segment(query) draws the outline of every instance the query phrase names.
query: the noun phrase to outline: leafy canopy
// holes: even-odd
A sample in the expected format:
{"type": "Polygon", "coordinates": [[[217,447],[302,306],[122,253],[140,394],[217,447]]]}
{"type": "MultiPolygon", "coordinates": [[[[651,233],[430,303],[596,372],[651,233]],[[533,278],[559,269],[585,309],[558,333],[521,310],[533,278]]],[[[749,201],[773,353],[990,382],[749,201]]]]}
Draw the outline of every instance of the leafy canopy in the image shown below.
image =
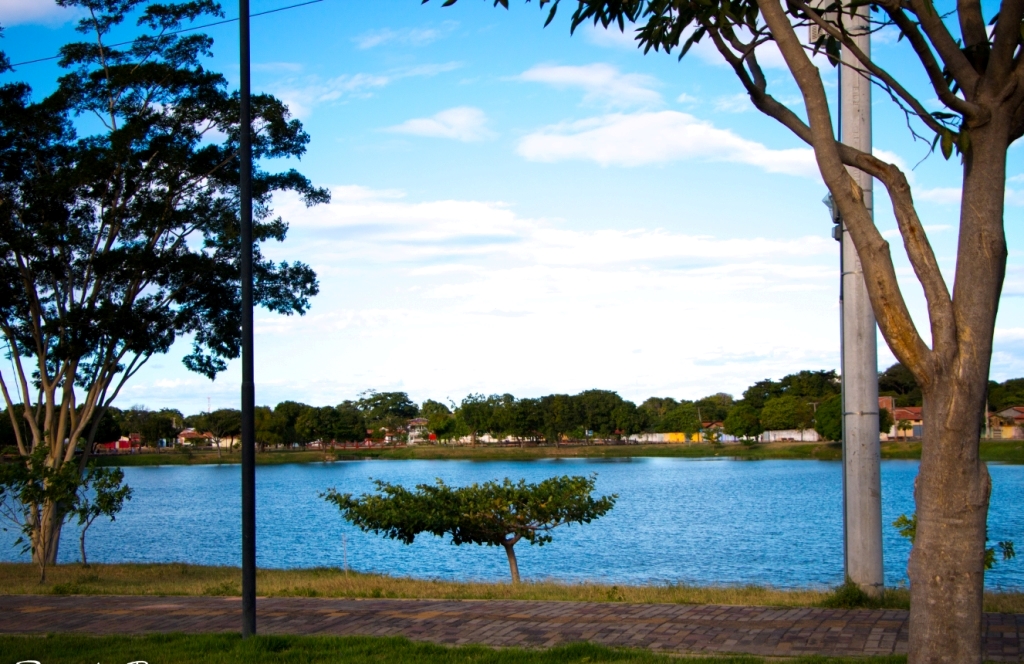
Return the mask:
{"type": "Polygon", "coordinates": [[[587,523],[607,513],[614,505],[618,495],[593,497],[596,475],[553,477],[534,484],[521,480],[514,482],[509,478],[461,487],[451,487],[438,478],[435,484],[420,484],[412,490],[376,479],[377,493],[356,497],[331,489],[320,496],[339,507],[344,518],[363,530],[411,544],[418,534],[428,533],[441,537],[449,534],[453,545],[469,544],[510,546],[522,539],[539,546],[552,541],[551,530],[562,525],[587,523]]]}
{"type": "MultiPolygon", "coordinates": [[[[85,10],[77,29],[86,39],[62,47],[60,65],[65,71],[54,94],[35,102],[27,84],[0,84],[0,325],[16,368],[17,388],[27,414],[37,390],[59,412],[61,401],[80,401],[85,409],[68,421],[35,423],[31,431],[35,446],[49,432],[51,450],[57,455],[65,439],[78,440],[97,405],[108,405],[122,385],[153,355],[166,352],[178,338],[189,337],[193,350],[183,359],[187,368],[212,378],[240,351],[239,98],[220,74],[207,70],[202,61],[211,54],[212,39],[203,34],[173,34],[202,16],[222,16],[220,6],[210,0],[147,3],[143,0],[60,0],[61,5],[85,10]],[[126,46],[107,46],[112,31],[135,16],[144,33],[126,46]]],[[[279,314],[303,313],[318,289],[315,273],[302,262],[275,262],[263,256],[259,245],[271,240],[284,241],[288,224],[272,215],[272,195],[289,190],[311,205],[328,201],[329,195],[295,170],[268,172],[257,166],[253,174],[255,302],[279,314]]],[[[253,96],[253,155],[256,160],[301,157],[310,138],[281,102],[269,95],[253,96]]]]}

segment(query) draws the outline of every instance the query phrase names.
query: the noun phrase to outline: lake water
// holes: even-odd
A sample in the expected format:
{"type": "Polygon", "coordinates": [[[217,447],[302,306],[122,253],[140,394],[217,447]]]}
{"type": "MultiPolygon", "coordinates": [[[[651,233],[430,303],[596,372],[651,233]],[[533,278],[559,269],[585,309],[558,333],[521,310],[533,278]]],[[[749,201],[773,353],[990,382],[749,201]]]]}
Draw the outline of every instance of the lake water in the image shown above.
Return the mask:
{"type": "MultiPolygon", "coordinates": [[[[613,511],[588,525],[557,528],[553,543],[538,548],[522,541],[516,549],[523,578],[620,583],[768,584],[781,587],[813,587],[838,584],[842,579],[841,467],[838,462],[765,460],[636,458],[611,460],[473,461],[361,461],[257,467],[257,560],[260,567],[284,568],[344,565],[356,570],[426,578],[508,580],[507,562],[501,547],[455,546],[427,534],[410,546],[360,532],[342,520],[337,509],[316,495],[329,487],[354,494],[372,490],[370,477],[410,485],[441,479],[453,485],[510,477],[534,482],[555,475],[597,473],[597,492],[620,495],[613,511]]],[[[238,466],[125,467],[126,481],[136,492],[115,522],[97,521],[88,532],[87,547],[91,562],[184,562],[213,565],[240,565],[240,471],[238,466]]],[[[903,584],[909,545],[889,524],[901,514],[913,512],[912,490],[917,461],[883,461],[882,472],[886,584],[903,584]]],[[[1023,466],[990,465],[993,487],[988,533],[993,541],[1011,539],[1024,549],[1023,466]]],[[[1024,589],[1024,558],[1000,563],[985,578],[989,588],[1024,589]]],[[[60,562],[78,561],[78,527],[67,526],[62,536],[60,562]]],[[[0,560],[28,560],[11,545],[17,534],[0,531],[0,560]]]]}

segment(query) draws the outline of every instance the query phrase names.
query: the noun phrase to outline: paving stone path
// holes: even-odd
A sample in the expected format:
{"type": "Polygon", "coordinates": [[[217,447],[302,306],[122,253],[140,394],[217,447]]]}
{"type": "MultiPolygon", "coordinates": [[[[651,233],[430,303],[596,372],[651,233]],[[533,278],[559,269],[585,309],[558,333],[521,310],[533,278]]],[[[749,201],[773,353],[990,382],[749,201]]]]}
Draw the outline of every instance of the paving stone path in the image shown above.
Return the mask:
{"type": "MultiPolygon", "coordinates": [[[[416,640],[455,645],[547,647],[577,641],[671,652],[743,653],[770,656],[814,654],[829,655],[858,655],[906,653],[908,612],[896,610],[789,609],[754,607],[530,601],[453,601],[378,599],[260,598],[257,604],[259,633],[267,634],[403,636],[416,640]]],[[[104,596],[0,596],[0,634],[63,632],[98,634],[138,634],[164,632],[237,632],[240,628],[240,602],[239,598],[198,597],[104,596]]],[[[1024,615],[986,614],[986,659],[993,661],[1021,661],[1024,615]]]]}

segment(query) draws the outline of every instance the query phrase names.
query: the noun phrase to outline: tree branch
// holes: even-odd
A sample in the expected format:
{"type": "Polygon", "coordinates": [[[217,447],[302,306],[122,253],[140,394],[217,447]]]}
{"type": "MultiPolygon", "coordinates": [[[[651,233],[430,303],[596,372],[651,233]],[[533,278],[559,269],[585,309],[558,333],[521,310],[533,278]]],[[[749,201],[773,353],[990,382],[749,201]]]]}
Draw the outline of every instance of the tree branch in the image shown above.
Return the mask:
{"type": "Polygon", "coordinates": [[[979,77],[972,64],[961,50],[959,45],[949,32],[941,17],[936,10],[931,0],[905,0],[917,18],[925,33],[956,82],[965,93],[965,97],[969,100],[974,96],[979,77]]]}
{"type": "MultiPolygon", "coordinates": [[[[793,4],[801,8],[821,28],[841,43],[843,48],[857,59],[867,72],[882,82],[911,108],[917,117],[936,133],[942,133],[946,128],[932,116],[918,99],[905,88],[890,74],[879,66],[859,47],[846,30],[841,30],[823,19],[815,10],[801,0],[792,0],[793,4]]],[[[974,114],[976,108],[964,102],[950,92],[939,72],[939,77],[952,103],[959,107],[958,112],[974,114]]],[[[842,62],[840,66],[850,66],[842,62]]],[[[937,93],[941,95],[940,90],[936,89],[937,93]]],[[[862,71],[857,75],[865,75],[862,71]]]]}
{"type": "Polygon", "coordinates": [[[1020,27],[1024,16],[1024,0],[1003,0],[993,35],[993,44],[988,64],[987,75],[992,81],[993,85],[1000,89],[1007,84],[1015,65],[1014,59],[1021,41],[1020,27]]]}
{"type": "Polygon", "coordinates": [[[917,375],[930,376],[928,360],[930,351],[917,331],[899,287],[887,242],[880,235],[865,204],[862,191],[848,171],[834,135],[827,97],[818,71],[804,50],[779,0],[758,0],[758,7],[803,95],[811,130],[810,137],[821,174],[838,205],[862,262],[868,292],[882,332],[896,356],[917,375]]]}

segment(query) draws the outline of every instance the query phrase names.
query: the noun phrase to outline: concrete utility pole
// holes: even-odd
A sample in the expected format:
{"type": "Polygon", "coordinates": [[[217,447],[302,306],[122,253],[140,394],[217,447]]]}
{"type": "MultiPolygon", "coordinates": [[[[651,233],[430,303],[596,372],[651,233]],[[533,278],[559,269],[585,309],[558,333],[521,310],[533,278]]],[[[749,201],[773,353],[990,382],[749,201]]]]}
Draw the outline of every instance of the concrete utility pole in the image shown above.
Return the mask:
{"type": "MultiPolygon", "coordinates": [[[[870,303],[859,257],[852,241],[844,226],[842,236],[841,259],[842,273],[841,290],[843,429],[845,575],[869,595],[879,596],[884,588],[881,515],[881,495],[876,323],[870,303]]],[[[840,129],[842,142],[870,154],[872,150],[871,82],[857,71],[862,68],[853,55],[842,49],[840,72],[840,129]]],[[[870,40],[867,5],[862,5],[854,16],[843,17],[858,47],[870,56],[870,40]]],[[[873,214],[873,177],[850,167],[850,172],[863,191],[868,210],[873,214]]]]}

